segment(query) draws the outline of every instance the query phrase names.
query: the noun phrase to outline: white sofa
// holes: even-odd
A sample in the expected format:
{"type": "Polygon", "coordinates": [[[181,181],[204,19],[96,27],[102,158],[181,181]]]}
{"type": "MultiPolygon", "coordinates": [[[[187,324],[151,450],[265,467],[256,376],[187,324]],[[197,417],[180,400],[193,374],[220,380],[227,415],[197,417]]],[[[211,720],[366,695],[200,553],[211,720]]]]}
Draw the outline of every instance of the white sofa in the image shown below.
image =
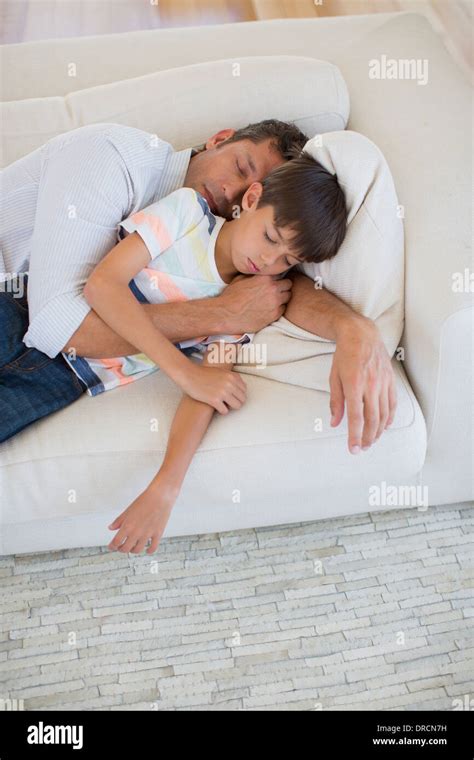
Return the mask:
{"type": "MultiPolygon", "coordinates": [[[[255,56],[295,55],[327,60],[337,65],[347,84],[352,105],[347,128],[364,133],[380,147],[389,163],[405,215],[406,257],[406,324],[401,344],[405,351],[405,362],[394,361],[400,405],[393,425],[370,450],[355,458],[347,452],[347,424],[333,430],[328,424],[328,394],[247,375],[249,401],[238,414],[216,418],[197,453],[164,535],[173,536],[296,522],[369,511],[369,488],[375,485],[428,486],[430,505],[472,500],[472,295],[453,288],[453,275],[471,267],[470,209],[471,125],[469,85],[426,20],[420,15],[403,13],[348,17],[271,21],[143,32],[12,45],[1,47],[3,99],[28,120],[33,106],[44,109],[45,100],[116,81],[199,62],[255,56]],[[429,82],[423,86],[412,80],[368,80],[368,60],[382,56],[429,61],[429,82]],[[323,418],[323,432],[314,431],[314,418],[323,418]],[[71,62],[75,63],[75,78],[65,74],[71,62]]],[[[106,526],[146,486],[162,460],[169,425],[180,394],[165,375],[157,373],[138,383],[91,400],[87,396],[0,446],[0,553],[7,554],[106,544],[111,538],[106,526]],[[159,431],[153,432],[150,420],[156,417],[159,404],[159,431]]],[[[206,137],[209,128],[227,127],[208,114],[204,125],[194,133],[181,129],[174,143],[177,148],[206,137]]],[[[256,119],[275,114],[262,112],[262,104],[246,93],[245,115],[256,119]]],[[[24,154],[36,146],[25,140],[13,149],[24,154]]],[[[394,508],[383,502],[375,509],[394,508]]],[[[100,115],[101,92],[99,88],[97,107],[100,115]]],[[[119,113],[110,121],[123,121],[119,113]]]]}

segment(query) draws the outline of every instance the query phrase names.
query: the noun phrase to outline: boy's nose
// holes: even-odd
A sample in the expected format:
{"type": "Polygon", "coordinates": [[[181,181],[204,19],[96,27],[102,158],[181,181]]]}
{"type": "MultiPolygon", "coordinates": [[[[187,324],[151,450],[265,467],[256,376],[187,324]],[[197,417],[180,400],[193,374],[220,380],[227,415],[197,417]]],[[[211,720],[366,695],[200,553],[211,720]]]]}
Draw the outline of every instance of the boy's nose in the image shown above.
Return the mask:
{"type": "Polygon", "coordinates": [[[261,254],[260,258],[262,265],[263,266],[268,267],[272,266],[275,262],[276,260],[276,256],[268,253],[264,253],[266,254],[261,254]]]}

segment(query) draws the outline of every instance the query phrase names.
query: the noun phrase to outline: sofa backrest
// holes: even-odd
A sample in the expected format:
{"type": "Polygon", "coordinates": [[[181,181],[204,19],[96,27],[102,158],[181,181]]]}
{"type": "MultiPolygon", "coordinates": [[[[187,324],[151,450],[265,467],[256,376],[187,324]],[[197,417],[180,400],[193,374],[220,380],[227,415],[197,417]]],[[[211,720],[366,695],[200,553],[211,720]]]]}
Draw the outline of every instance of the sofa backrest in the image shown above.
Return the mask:
{"type": "Polygon", "coordinates": [[[227,127],[237,128],[270,117],[293,122],[310,138],[315,134],[344,129],[349,116],[349,95],[343,78],[336,65],[311,58],[287,56],[267,56],[222,60],[166,70],[73,92],[67,95],[11,101],[1,104],[2,142],[1,166],[5,166],[44,144],[49,138],[84,125],[102,122],[114,122],[143,129],[171,142],[176,149],[200,144],[217,131],[227,127]]]}

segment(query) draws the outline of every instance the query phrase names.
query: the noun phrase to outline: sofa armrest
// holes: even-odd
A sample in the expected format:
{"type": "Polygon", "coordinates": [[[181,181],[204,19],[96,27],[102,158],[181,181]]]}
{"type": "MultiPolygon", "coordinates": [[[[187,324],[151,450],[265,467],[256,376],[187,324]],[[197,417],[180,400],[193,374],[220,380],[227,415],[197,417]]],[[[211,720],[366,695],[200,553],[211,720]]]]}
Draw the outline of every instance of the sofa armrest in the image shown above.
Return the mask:
{"type": "Polygon", "coordinates": [[[469,276],[472,271],[472,235],[471,212],[472,148],[471,88],[464,74],[445,49],[441,40],[424,17],[417,14],[402,14],[366,37],[364,44],[356,43],[338,62],[351,94],[351,115],[348,127],[366,134],[381,148],[393,173],[405,226],[405,328],[401,343],[404,350],[404,368],[422,409],[427,424],[428,450],[423,476],[432,488],[431,504],[472,498],[472,438],[470,412],[472,405],[472,294],[469,276]],[[395,61],[395,68],[414,60],[420,79],[402,77],[398,67],[396,79],[381,74],[375,78],[369,77],[369,66],[382,61],[395,61]]]}

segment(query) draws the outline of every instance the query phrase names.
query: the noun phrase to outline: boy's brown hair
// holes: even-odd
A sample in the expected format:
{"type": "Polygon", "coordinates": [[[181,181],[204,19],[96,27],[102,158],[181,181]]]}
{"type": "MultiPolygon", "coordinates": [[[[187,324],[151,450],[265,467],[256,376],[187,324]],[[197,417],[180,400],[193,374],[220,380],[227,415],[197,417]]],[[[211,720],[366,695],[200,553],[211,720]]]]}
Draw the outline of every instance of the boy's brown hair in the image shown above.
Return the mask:
{"type": "Polygon", "coordinates": [[[289,244],[293,252],[305,261],[318,263],[331,258],[336,255],[345,237],[347,224],[347,214],[345,196],[335,174],[333,175],[307,153],[299,152],[297,156],[272,171],[262,182],[263,190],[258,207],[273,206],[274,220],[277,227],[288,227],[295,232],[289,244]]]}

